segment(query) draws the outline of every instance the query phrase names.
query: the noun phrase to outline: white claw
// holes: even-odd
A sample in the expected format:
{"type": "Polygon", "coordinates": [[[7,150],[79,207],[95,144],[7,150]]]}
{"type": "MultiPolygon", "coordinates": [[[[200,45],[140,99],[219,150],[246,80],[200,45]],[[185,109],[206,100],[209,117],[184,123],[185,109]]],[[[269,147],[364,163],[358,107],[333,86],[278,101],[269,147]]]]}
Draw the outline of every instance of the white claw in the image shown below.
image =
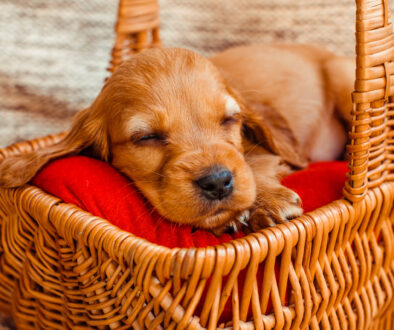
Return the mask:
{"type": "Polygon", "coordinates": [[[248,224],[245,218],[243,217],[242,216],[239,220],[240,223],[245,226],[248,226],[248,224]]]}
{"type": "Polygon", "coordinates": [[[249,220],[250,214],[249,210],[245,210],[238,218],[238,221],[242,224],[247,227],[248,226],[249,226],[248,222],[247,221],[249,220]]]}
{"type": "Polygon", "coordinates": [[[233,227],[234,233],[238,232],[238,230],[237,226],[235,222],[232,222],[231,226],[233,227]]]}

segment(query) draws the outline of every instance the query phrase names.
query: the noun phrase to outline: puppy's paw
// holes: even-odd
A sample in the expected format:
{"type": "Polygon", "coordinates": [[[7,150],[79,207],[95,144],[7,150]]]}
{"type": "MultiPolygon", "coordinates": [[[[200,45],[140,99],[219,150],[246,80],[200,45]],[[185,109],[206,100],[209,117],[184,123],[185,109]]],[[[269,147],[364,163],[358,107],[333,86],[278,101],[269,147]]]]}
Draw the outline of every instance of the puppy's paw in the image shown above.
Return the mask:
{"type": "Polygon", "coordinates": [[[214,235],[219,236],[224,233],[226,233],[231,235],[239,231],[243,231],[243,228],[248,227],[249,227],[250,210],[244,210],[240,211],[238,215],[233,219],[229,222],[224,225],[211,230],[211,231],[214,235]]]}
{"type": "Polygon", "coordinates": [[[256,202],[251,212],[249,222],[249,227],[251,231],[255,231],[278,224],[283,223],[300,216],[304,213],[301,207],[301,200],[297,193],[283,186],[279,185],[271,189],[266,190],[258,194],[256,202]]]}

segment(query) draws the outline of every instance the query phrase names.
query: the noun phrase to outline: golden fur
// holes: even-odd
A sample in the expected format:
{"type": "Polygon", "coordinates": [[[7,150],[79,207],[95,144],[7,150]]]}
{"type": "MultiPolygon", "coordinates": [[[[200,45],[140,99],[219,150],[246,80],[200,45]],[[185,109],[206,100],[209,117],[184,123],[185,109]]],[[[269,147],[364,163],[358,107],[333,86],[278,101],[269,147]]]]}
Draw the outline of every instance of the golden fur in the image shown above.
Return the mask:
{"type": "Polygon", "coordinates": [[[283,222],[302,214],[298,195],[280,184],[280,177],[289,172],[291,167],[303,167],[311,160],[335,159],[342,153],[345,142],[345,131],[340,121],[350,114],[353,64],[351,60],[337,57],[314,46],[278,45],[257,45],[234,48],[219,54],[209,60],[188,50],[172,48],[146,50],[121,65],[107,82],[92,105],[78,114],[69,133],[64,140],[53,146],[33,153],[9,157],[0,164],[0,187],[15,187],[27,183],[44,164],[51,160],[65,155],[86,152],[108,162],[133,180],[137,186],[163,216],[177,223],[186,223],[220,233],[230,225],[237,227],[248,219],[253,230],[283,222]],[[233,174],[233,193],[223,200],[208,200],[202,196],[195,182],[214,166],[222,166],[233,174]]]}

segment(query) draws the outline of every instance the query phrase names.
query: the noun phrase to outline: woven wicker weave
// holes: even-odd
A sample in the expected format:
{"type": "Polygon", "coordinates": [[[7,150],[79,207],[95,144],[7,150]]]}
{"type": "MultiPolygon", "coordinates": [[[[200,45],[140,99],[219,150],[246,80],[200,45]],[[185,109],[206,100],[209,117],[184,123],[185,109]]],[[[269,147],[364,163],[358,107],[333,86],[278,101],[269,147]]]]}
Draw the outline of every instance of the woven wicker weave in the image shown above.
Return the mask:
{"type": "MultiPolygon", "coordinates": [[[[344,191],[345,199],[334,202],[288,223],[264,230],[216,247],[184,249],[170,249],[153,244],[120,230],[107,222],[28,185],[19,189],[0,189],[0,309],[11,315],[20,329],[108,328],[115,329],[135,328],[192,329],[227,327],[237,329],[306,329],[394,329],[394,209],[394,163],[394,89],[391,74],[393,70],[394,42],[387,1],[377,0],[357,0],[356,40],[357,64],[352,131],[348,148],[350,171],[344,191]],[[231,323],[217,324],[227,300],[232,302],[233,314],[231,323]],[[246,268],[246,279],[242,288],[238,287],[237,275],[246,268]],[[264,268],[263,284],[257,283],[256,276],[259,266],[264,268]],[[273,313],[266,314],[270,297],[273,305],[273,313]],[[275,276],[275,262],[280,264],[279,278],[275,276]],[[205,297],[201,303],[201,310],[195,310],[204,292],[205,297]],[[289,305],[285,306],[286,291],[290,292],[289,305]],[[247,318],[250,309],[253,317],[247,318]]],[[[160,45],[157,0],[121,0],[112,62],[108,70],[113,71],[123,59],[144,48],[160,45]]],[[[56,143],[64,135],[57,135],[22,143],[0,150],[0,159],[13,154],[31,151],[56,143]]]]}

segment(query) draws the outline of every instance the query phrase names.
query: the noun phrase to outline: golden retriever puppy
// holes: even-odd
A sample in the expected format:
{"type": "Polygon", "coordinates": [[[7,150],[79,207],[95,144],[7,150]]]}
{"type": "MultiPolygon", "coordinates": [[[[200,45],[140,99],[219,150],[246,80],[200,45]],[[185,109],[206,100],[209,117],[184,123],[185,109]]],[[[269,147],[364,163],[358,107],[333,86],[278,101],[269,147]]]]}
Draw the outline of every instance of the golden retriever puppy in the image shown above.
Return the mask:
{"type": "Polygon", "coordinates": [[[87,153],[110,163],[121,172],[131,178],[160,214],[172,221],[210,230],[218,235],[230,226],[236,229],[244,223],[253,230],[287,221],[302,214],[298,195],[280,184],[280,178],[294,168],[302,168],[311,160],[335,159],[342,153],[346,139],[344,129],[340,121],[350,112],[353,66],[352,60],[340,58],[315,46],[275,45],[261,45],[235,48],[219,54],[209,60],[191,51],[175,48],[151,49],[144,51],[121,65],[109,79],[91,106],[77,114],[69,134],[58,144],[35,152],[7,158],[0,165],[0,187],[16,187],[25,184],[49,161],[69,154],[87,153]]]}

